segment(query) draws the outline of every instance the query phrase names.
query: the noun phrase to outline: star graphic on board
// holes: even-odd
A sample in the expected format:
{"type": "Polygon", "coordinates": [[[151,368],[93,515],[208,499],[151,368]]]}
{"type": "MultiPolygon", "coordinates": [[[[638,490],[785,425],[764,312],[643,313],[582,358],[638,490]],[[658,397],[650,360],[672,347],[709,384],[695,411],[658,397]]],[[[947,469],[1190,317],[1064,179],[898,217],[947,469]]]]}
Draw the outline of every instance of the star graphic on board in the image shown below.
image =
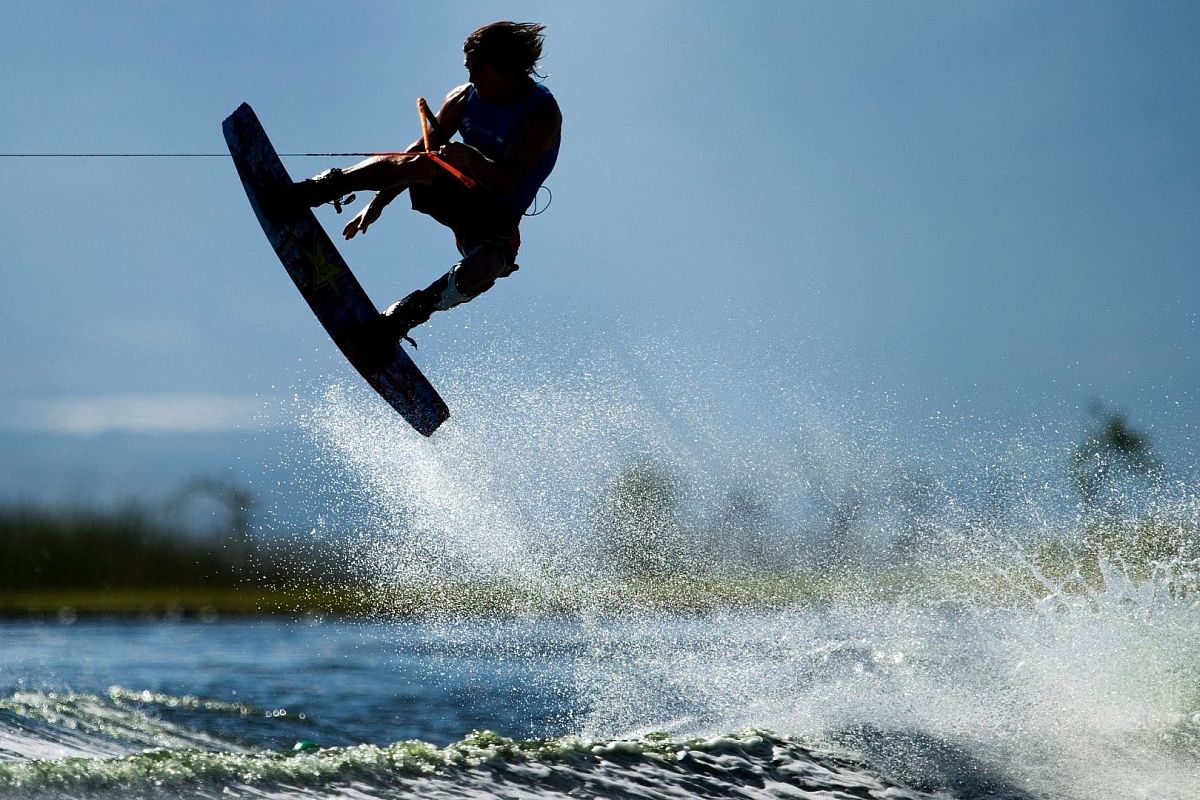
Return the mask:
{"type": "Polygon", "coordinates": [[[333,289],[335,293],[341,294],[337,284],[337,280],[345,270],[336,264],[330,262],[326,257],[317,243],[313,242],[312,246],[304,249],[304,253],[312,267],[313,271],[311,286],[314,290],[326,286],[333,289]]]}

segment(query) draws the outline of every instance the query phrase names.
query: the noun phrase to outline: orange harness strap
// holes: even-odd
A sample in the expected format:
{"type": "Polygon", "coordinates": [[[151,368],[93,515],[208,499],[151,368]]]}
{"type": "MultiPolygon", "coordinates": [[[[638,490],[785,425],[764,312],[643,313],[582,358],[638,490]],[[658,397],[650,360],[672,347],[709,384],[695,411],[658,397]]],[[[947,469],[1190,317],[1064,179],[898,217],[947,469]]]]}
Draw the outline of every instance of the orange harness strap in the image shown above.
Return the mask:
{"type": "Polygon", "coordinates": [[[431,148],[429,121],[435,119],[424,98],[418,98],[417,102],[422,128],[423,151],[377,151],[365,152],[288,154],[291,155],[320,156],[365,156],[370,157],[413,156],[424,156],[458,180],[465,188],[472,189],[478,185],[478,181],[460,170],[446,160],[431,148]]]}
{"type": "Polygon", "coordinates": [[[446,161],[432,149],[430,141],[430,122],[434,117],[424,97],[418,97],[417,102],[417,108],[422,130],[422,136],[425,152],[419,154],[427,157],[461,182],[466,188],[471,189],[478,185],[476,181],[446,161]]]}

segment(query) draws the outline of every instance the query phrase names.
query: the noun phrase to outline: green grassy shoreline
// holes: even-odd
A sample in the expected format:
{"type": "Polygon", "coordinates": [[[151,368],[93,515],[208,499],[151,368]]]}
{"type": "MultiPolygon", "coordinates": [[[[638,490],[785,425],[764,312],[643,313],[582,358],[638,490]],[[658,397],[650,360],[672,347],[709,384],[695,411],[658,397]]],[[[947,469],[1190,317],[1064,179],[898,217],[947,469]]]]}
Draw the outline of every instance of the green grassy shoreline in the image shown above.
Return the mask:
{"type": "MultiPolygon", "coordinates": [[[[955,568],[911,565],[769,574],[679,575],[634,575],[554,580],[527,585],[498,579],[492,581],[375,587],[294,567],[244,578],[233,568],[201,574],[198,579],[171,581],[171,571],[145,569],[123,575],[121,581],[86,575],[90,585],[72,585],[47,554],[38,550],[39,569],[20,570],[8,561],[8,580],[0,580],[0,619],[55,619],[66,622],[82,618],[171,619],[213,620],[223,617],[352,617],[394,619],[426,615],[487,616],[663,613],[689,615],[729,612],[769,612],[836,604],[867,608],[896,603],[922,605],[966,602],[973,605],[1016,606],[1039,602],[1056,593],[1085,596],[1104,591],[1107,578],[1102,563],[1134,586],[1153,579],[1174,595],[1200,594],[1200,541],[1191,527],[1143,524],[1126,528],[1097,528],[1074,550],[1052,539],[1032,549],[1027,561],[989,567],[980,562],[955,568]],[[52,578],[59,585],[37,585],[52,578]]],[[[31,539],[17,553],[34,554],[31,539]]],[[[185,549],[176,560],[181,563],[194,552],[185,549]]],[[[86,562],[74,551],[79,571],[86,562]]]]}
{"type": "Polygon", "coordinates": [[[667,613],[689,615],[729,612],[768,612],[833,604],[872,607],[893,603],[934,604],[963,602],[1000,606],[1036,603],[1057,592],[1086,596],[1101,590],[1115,567],[1135,586],[1153,578],[1177,594],[1200,593],[1200,531],[1193,516],[1162,514],[1142,519],[1089,524],[1078,536],[1032,542],[1025,553],[1002,550],[989,560],[985,551],[964,551],[962,563],[950,558],[855,565],[853,557],[827,568],[797,566],[791,571],[705,571],[624,568],[592,576],[572,574],[526,584],[502,579],[391,586],[368,586],[324,550],[328,545],[305,536],[257,539],[228,532],[202,536],[183,533],[143,507],[134,505],[107,511],[85,508],[54,509],[0,505],[0,619],[38,618],[67,621],[94,617],[209,620],[224,617],[312,616],[394,618],[439,614],[473,616],[667,613]]]}
{"type": "Polygon", "coordinates": [[[56,619],[67,622],[82,618],[200,619],[209,620],[224,617],[333,615],[344,616],[367,614],[369,610],[352,594],[325,590],[309,593],[281,591],[248,586],[242,587],[156,588],[134,589],[55,589],[9,592],[0,592],[0,619],[56,619]]]}
{"type": "MultiPolygon", "coordinates": [[[[533,614],[624,613],[653,612],[694,615],[736,610],[765,611],[818,606],[834,601],[869,604],[930,596],[930,585],[906,573],[863,576],[795,575],[689,578],[642,578],[591,585],[526,587],[503,583],[393,587],[384,591],[315,585],[307,589],[275,589],[252,585],[225,587],[97,588],[14,590],[0,591],[0,619],[55,619],[68,622],[83,618],[172,619],[212,620],[224,617],[317,616],[400,618],[442,613],[464,616],[495,616],[533,614]]],[[[1017,598],[992,586],[986,592],[994,599],[1005,593],[1009,602],[1017,598]]]]}

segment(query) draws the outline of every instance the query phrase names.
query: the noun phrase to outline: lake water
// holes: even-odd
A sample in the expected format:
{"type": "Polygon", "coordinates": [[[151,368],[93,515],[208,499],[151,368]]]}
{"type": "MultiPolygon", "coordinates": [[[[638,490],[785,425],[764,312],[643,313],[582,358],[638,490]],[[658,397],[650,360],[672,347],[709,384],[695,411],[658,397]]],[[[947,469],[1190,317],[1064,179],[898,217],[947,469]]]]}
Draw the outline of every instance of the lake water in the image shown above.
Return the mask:
{"type": "MultiPolygon", "coordinates": [[[[788,388],[739,380],[720,362],[721,396],[740,397],[755,385],[761,423],[736,436],[708,414],[690,376],[669,414],[639,401],[636,380],[600,381],[589,366],[574,377],[530,375],[484,355],[440,385],[455,400],[456,416],[432,441],[413,435],[364,386],[335,387],[296,413],[308,449],[297,446],[289,485],[311,501],[312,530],[298,535],[382,602],[409,587],[485,584],[499,577],[531,598],[570,597],[571,616],[536,613],[377,622],[287,621],[0,623],[0,797],[609,798],[936,798],[960,800],[1195,800],[1200,797],[1200,612],[1196,563],[1159,564],[1155,580],[1132,581],[1110,568],[1099,590],[1067,594],[1048,581],[1017,604],[964,599],[957,591],[893,592],[890,601],[828,591],[823,602],[762,612],[731,610],[686,617],[655,612],[623,595],[628,552],[603,546],[603,518],[623,466],[638,460],[688,466],[689,487],[680,498],[685,526],[703,533],[695,547],[668,549],[643,529],[625,543],[635,555],[668,555],[661,568],[723,575],[747,559],[778,574],[819,568],[811,532],[856,519],[825,503],[839,486],[868,487],[875,497],[846,541],[917,576],[921,568],[890,551],[906,523],[895,516],[894,480],[908,462],[883,458],[876,443],[831,434],[809,459],[797,455],[822,422],[802,416],[785,436],[776,423],[788,388]],[[739,485],[754,487],[738,518],[772,524],[777,537],[750,553],[722,498],[739,485]]],[[[994,576],[1020,562],[1021,540],[1057,536],[1052,512],[1062,504],[1043,476],[1065,463],[1061,451],[1035,456],[1016,438],[1003,474],[1015,476],[1004,514],[976,515],[968,501],[990,489],[989,471],[973,493],[947,495],[922,518],[936,570],[994,576]]],[[[1195,532],[1200,520],[1194,489],[1184,484],[1156,518],[1195,532]]],[[[857,562],[846,552],[834,565],[847,575],[857,562]]],[[[860,586],[874,580],[866,566],[853,576],[860,586]]],[[[854,436],[871,430],[848,421],[854,436]]]]}
{"type": "Polygon", "coordinates": [[[18,797],[581,797],[800,797],[1109,798],[1194,798],[1200,795],[1200,692],[1196,603],[1130,591],[1021,611],[950,607],[833,607],[762,614],[719,613],[690,619],[647,613],[571,618],[442,619],[368,624],[342,621],[80,622],[6,622],[0,631],[0,795],[18,797]]]}

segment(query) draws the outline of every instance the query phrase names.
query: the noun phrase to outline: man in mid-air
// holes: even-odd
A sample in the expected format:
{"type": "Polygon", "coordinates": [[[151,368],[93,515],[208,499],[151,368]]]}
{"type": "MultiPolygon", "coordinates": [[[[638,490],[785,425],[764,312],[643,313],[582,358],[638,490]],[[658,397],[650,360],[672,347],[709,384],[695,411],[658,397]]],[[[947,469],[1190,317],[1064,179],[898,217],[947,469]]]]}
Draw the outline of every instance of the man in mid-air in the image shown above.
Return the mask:
{"type": "Polygon", "coordinates": [[[341,198],[353,191],[375,190],[377,194],[342,230],[347,240],[367,231],[389,203],[407,189],[414,209],[427,214],[452,230],[462,259],[426,289],[413,292],[387,309],[362,335],[362,350],[369,361],[380,368],[389,361],[399,341],[438,310],[446,310],[472,299],[518,268],[515,262],[520,243],[519,222],[557,161],[561,136],[561,112],[551,92],[534,78],[542,50],[544,25],[503,21],[481,27],[468,36],[463,46],[469,82],[450,91],[437,113],[428,144],[438,156],[427,156],[425,139],[416,141],[404,154],[373,157],[345,169],[331,169],[295,185],[301,201],[311,207],[333,202],[340,208],[341,198]],[[451,173],[439,159],[470,178],[471,189],[451,173]],[[463,142],[449,141],[458,132],[463,142]]]}

